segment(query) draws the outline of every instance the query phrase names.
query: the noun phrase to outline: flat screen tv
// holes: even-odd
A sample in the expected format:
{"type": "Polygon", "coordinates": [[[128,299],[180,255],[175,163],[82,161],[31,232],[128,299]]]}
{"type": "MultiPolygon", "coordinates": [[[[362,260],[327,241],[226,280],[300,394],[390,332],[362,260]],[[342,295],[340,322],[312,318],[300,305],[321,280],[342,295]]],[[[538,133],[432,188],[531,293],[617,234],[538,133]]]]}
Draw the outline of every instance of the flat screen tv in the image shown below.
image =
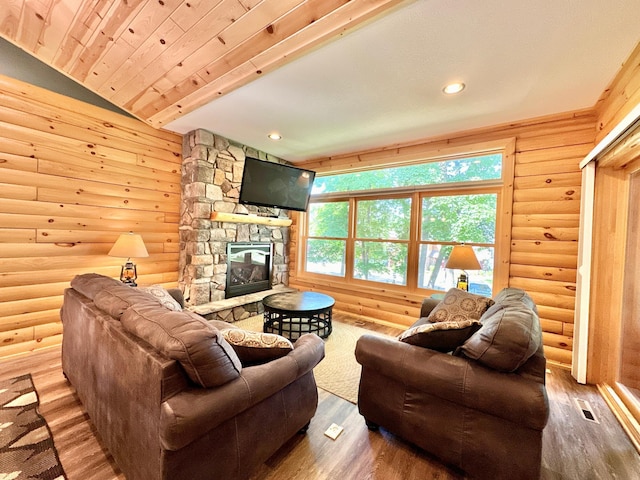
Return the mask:
{"type": "Polygon", "coordinates": [[[239,203],[270,207],[276,207],[289,210],[306,211],[308,206],[309,198],[315,176],[315,172],[277,163],[269,162],[247,157],[245,161],[239,199],[239,203]]]}

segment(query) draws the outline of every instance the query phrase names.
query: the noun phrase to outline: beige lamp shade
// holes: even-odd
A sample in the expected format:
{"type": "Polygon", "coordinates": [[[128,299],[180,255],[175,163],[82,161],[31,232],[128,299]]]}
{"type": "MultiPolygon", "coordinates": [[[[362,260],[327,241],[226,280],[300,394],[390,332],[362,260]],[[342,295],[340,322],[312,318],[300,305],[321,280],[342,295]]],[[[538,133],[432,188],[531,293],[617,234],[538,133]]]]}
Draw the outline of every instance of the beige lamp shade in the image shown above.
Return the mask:
{"type": "Polygon", "coordinates": [[[481,270],[481,266],[472,247],[467,245],[455,245],[453,248],[445,267],[449,269],[468,270],[481,270]]]}
{"type": "Polygon", "coordinates": [[[113,246],[108,254],[110,256],[127,258],[148,257],[149,255],[142,238],[139,234],[134,234],[130,232],[125,234],[121,234],[113,246]]]}

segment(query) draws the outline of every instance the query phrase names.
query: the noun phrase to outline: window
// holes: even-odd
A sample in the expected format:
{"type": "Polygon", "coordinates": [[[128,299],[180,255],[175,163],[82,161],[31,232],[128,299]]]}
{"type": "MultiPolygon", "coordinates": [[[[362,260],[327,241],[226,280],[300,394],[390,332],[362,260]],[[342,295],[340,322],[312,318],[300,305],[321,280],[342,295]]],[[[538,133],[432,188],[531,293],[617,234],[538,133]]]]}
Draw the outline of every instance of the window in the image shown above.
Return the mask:
{"type": "Polygon", "coordinates": [[[429,196],[422,196],[421,217],[421,230],[419,264],[418,287],[440,290],[446,290],[454,284],[453,273],[444,267],[454,244],[461,243],[472,245],[483,270],[468,272],[470,278],[469,291],[491,297],[493,281],[497,194],[493,193],[480,194],[429,196]]]}
{"type": "Polygon", "coordinates": [[[372,170],[317,177],[314,182],[312,194],[344,192],[354,192],[366,190],[377,190],[389,188],[442,185],[447,183],[474,182],[485,180],[496,180],[501,178],[502,170],[502,153],[481,156],[453,159],[372,170]]]}
{"type": "Polygon", "coordinates": [[[354,267],[353,278],[402,285],[406,285],[407,279],[408,250],[410,226],[411,198],[398,198],[396,199],[356,200],[356,227],[354,243],[354,267]]]}
{"type": "Polygon", "coordinates": [[[348,202],[333,202],[325,203],[319,202],[310,204],[308,210],[308,236],[306,253],[306,271],[311,272],[344,277],[346,266],[346,243],[348,227],[348,202]]]}
{"type": "Polygon", "coordinates": [[[493,287],[496,240],[496,219],[502,186],[503,160],[502,152],[485,155],[438,160],[334,175],[317,176],[303,230],[301,246],[304,260],[302,274],[334,276],[338,282],[375,286],[380,285],[412,291],[420,289],[445,290],[454,286],[458,273],[443,267],[454,244],[463,243],[472,245],[482,267],[481,271],[470,271],[470,291],[491,297],[493,287]]]}

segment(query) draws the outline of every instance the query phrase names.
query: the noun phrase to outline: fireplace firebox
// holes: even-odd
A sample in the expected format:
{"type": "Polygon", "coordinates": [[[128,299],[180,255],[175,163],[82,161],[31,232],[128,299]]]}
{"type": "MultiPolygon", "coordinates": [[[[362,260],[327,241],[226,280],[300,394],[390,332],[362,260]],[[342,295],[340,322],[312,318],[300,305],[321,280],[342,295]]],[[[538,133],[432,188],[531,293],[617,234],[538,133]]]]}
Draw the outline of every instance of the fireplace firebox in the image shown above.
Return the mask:
{"type": "Polygon", "coordinates": [[[227,244],[227,267],[226,298],[230,298],[269,289],[271,288],[272,243],[249,243],[233,242],[227,244]]]}

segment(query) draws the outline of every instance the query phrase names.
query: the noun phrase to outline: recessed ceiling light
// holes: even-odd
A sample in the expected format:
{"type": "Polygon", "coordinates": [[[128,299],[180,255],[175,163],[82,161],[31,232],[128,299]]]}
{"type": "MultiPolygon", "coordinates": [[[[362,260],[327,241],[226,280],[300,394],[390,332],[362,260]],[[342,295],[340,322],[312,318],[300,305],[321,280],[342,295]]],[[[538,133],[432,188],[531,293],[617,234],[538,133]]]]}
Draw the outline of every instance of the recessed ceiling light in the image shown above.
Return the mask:
{"type": "Polygon", "coordinates": [[[460,82],[455,82],[457,83],[452,83],[447,85],[443,88],[443,92],[446,94],[451,95],[456,94],[462,92],[465,88],[466,87],[464,83],[460,82]]]}
{"type": "Polygon", "coordinates": [[[273,132],[268,135],[268,139],[269,138],[276,141],[281,139],[282,138],[280,134],[273,132]]]}

